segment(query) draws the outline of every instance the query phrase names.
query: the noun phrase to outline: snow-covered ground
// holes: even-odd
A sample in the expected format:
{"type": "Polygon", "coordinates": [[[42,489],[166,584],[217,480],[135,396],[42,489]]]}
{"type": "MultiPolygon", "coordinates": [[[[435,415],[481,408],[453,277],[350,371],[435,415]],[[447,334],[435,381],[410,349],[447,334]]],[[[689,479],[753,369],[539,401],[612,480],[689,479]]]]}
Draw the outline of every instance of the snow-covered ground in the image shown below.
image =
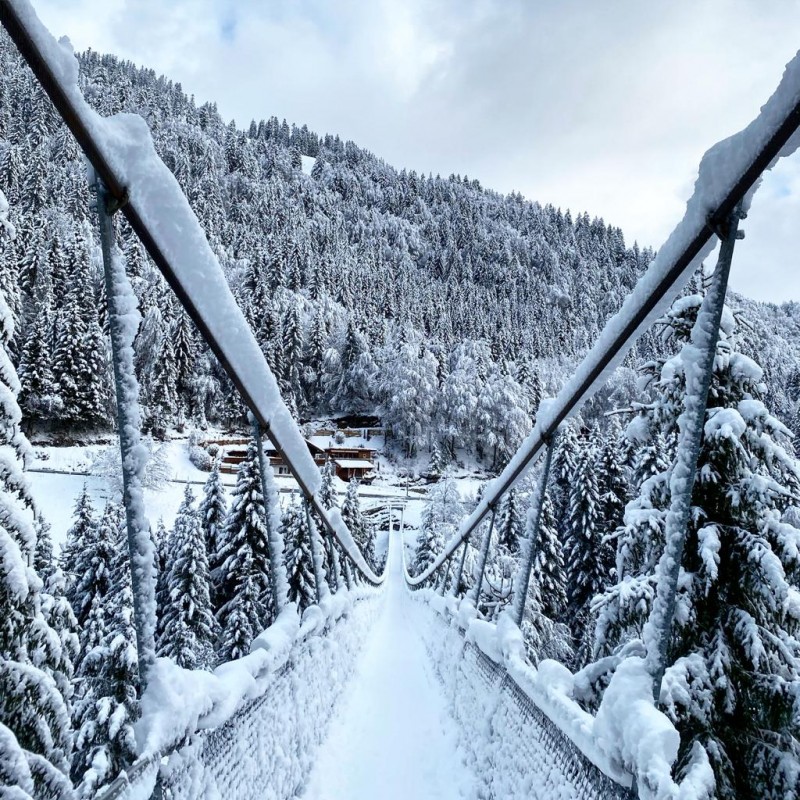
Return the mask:
{"type": "Polygon", "coordinates": [[[458,745],[458,731],[447,710],[440,685],[433,673],[421,638],[412,621],[411,600],[404,585],[400,536],[395,532],[390,536],[389,577],[383,608],[364,651],[354,678],[318,755],[304,797],[308,800],[405,800],[410,797],[431,800],[456,800],[475,796],[475,780],[458,745]]]}
{"type": "MultiPolygon", "coordinates": [[[[100,513],[108,500],[116,499],[112,483],[104,475],[93,474],[95,461],[106,448],[117,448],[117,442],[113,437],[110,443],[81,446],[34,445],[34,459],[27,474],[37,506],[51,527],[51,534],[57,547],[64,543],[67,531],[72,523],[72,514],[77,500],[85,484],[96,509],[100,513]]],[[[145,503],[147,516],[153,526],[162,518],[167,528],[172,525],[183,497],[186,482],[191,484],[196,496],[200,496],[208,474],[194,466],[189,459],[186,439],[176,439],[161,445],[169,479],[158,489],[145,489],[145,503]]],[[[372,485],[361,485],[359,492],[363,509],[404,506],[404,524],[410,537],[414,539],[426,500],[428,486],[423,484],[406,486],[405,478],[391,470],[372,485]]],[[[290,476],[274,476],[282,504],[286,503],[297,485],[290,476]]],[[[473,495],[482,481],[466,472],[458,483],[463,499],[473,495]]],[[[347,483],[334,478],[334,485],[341,503],[347,490],[347,483]]],[[[237,479],[234,474],[222,474],[222,481],[229,494],[237,479]]],[[[379,544],[379,551],[385,548],[385,542],[379,544]]]]}

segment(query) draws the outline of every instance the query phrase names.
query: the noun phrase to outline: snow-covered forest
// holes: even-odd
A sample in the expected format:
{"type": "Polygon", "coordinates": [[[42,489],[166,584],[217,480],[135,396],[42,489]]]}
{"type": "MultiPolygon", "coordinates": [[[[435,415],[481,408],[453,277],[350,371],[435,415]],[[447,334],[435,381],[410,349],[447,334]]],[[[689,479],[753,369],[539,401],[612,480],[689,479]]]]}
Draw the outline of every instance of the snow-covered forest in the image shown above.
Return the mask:
{"type": "MultiPolygon", "coordinates": [[[[602,220],[487,190],[465,176],[435,177],[396,170],[357,145],[271,119],[239,128],[151,71],[92,52],[80,56],[82,92],[102,115],[133,111],[146,119],[159,152],[190,200],[297,420],[344,412],[375,412],[387,428],[392,459],[421,461],[432,478],[413,561],[416,574],[430,565],[479,498],[462,496],[453,473],[466,464],[497,472],[531,430],[541,398],[556,392],[653,257],[602,220]]],[[[99,515],[83,491],[62,553],[53,552],[45,507],[34,509],[21,468],[30,457],[27,436],[85,438],[114,428],[114,403],[102,269],[84,162],[74,142],[5,35],[0,33],[0,315],[4,497],[2,607],[10,612],[0,632],[2,703],[0,754],[4,780],[32,797],[91,798],[135,757],[137,659],[123,509],[110,502],[99,515]]],[[[679,590],[676,626],[659,705],[682,736],[675,779],[687,776],[706,758],[715,776],[715,797],[795,798],[800,777],[800,473],[793,434],[800,424],[800,305],[764,305],[731,295],[723,318],[679,590]]],[[[575,672],[575,701],[593,714],[623,657],[640,654],[661,557],[692,331],[706,287],[700,273],[598,393],[560,433],[535,543],[532,538],[535,473],[506,494],[497,511],[477,613],[495,623],[512,602],[524,548],[537,548],[521,629],[529,663],[555,658],[575,672]]],[[[227,497],[215,463],[199,500],[188,485],[174,524],[153,528],[158,616],[156,651],[187,670],[208,670],[249,653],[251,642],[278,617],[273,588],[277,579],[300,613],[355,577],[337,543],[318,535],[318,520],[294,494],[280,513],[271,469],[263,476],[253,440],[227,497]],[[283,559],[272,563],[270,536],[283,540],[283,559]]],[[[159,439],[185,427],[246,430],[245,408],[134,235],[122,224],[120,242],[143,318],[133,348],[145,429],[159,439]]],[[[342,517],[371,567],[382,569],[375,527],[361,507],[356,481],[340,503],[342,517]]],[[[438,588],[467,592],[475,587],[479,541],[471,542],[458,587],[454,570],[436,578],[438,588]]],[[[329,508],[337,504],[330,462],[320,492],[329,508]]]]}
{"type": "MultiPolygon", "coordinates": [[[[142,115],[151,127],[157,149],[177,177],[205,229],[292,408],[302,417],[333,411],[378,410],[408,455],[438,443],[449,452],[461,447],[500,464],[526,432],[540,395],[555,390],[647,265],[652,251],[625,246],[623,232],[599,220],[485,190],[465,177],[439,178],[395,169],[353,143],[270,120],[251,123],[245,131],[223,121],[212,104],[197,107],[177,84],[109,56],[90,53],[81,56],[81,84],[88,101],[103,114],[131,111],[142,115]],[[303,171],[303,156],[316,159],[309,175],[303,171]]],[[[3,267],[2,283],[18,325],[10,348],[22,380],[21,403],[28,425],[78,432],[110,426],[112,402],[102,335],[105,326],[101,274],[84,165],[74,142],[5,36],[0,39],[0,178],[19,232],[3,267]]],[[[222,373],[132,234],[122,229],[123,247],[144,320],[135,347],[147,427],[158,434],[179,423],[242,424],[242,410],[222,373]]],[[[773,409],[790,423],[800,397],[800,373],[794,368],[800,340],[796,306],[773,307],[742,301],[751,330],[746,346],[767,369],[773,409]]],[[[657,337],[644,338],[630,366],[660,350],[657,337]]],[[[620,392],[630,394],[631,376],[619,376],[620,392]]]]}

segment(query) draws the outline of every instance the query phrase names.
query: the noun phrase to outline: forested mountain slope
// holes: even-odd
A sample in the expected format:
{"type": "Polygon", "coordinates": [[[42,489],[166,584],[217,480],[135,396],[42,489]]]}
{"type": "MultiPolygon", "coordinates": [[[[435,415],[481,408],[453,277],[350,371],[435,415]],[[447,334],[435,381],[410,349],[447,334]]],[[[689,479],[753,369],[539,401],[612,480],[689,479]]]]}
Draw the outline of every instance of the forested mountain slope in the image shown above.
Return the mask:
{"type": "MultiPolygon", "coordinates": [[[[213,104],[198,106],[175,83],[112,57],[89,52],[80,57],[82,90],[100,113],[135,112],[148,121],[158,150],[187,193],[293,409],[301,416],[332,411],[379,409],[408,455],[437,441],[448,451],[462,446],[503,459],[527,429],[544,381],[551,391],[571,362],[585,350],[649,262],[651,251],[625,247],[623,233],[599,220],[489,191],[465,177],[439,178],[395,169],[352,143],[271,120],[251,123],[246,133],[223,121],[213,104]],[[302,155],[316,158],[310,176],[302,171],[302,155]]],[[[1,283],[19,323],[13,345],[22,383],[21,403],[29,422],[71,430],[108,426],[111,414],[101,277],[85,167],[74,143],[4,33],[0,38],[0,184],[12,205],[19,234],[2,266],[1,283]]],[[[241,411],[221,372],[133,236],[123,229],[121,238],[143,317],[135,352],[147,425],[157,433],[181,421],[235,423],[241,411]]],[[[774,408],[788,420],[795,402],[784,395],[799,342],[796,307],[768,308],[746,301],[747,314],[757,333],[753,341],[770,376],[774,408]]],[[[636,355],[649,356],[659,340],[649,335],[636,355]]]]}

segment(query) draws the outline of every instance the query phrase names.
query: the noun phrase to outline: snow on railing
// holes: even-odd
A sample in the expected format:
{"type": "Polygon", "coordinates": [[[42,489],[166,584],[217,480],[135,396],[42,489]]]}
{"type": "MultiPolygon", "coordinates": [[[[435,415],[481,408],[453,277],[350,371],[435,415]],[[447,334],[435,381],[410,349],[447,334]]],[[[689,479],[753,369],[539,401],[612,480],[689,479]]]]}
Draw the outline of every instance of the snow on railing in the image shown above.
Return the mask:
{"type": "Polygon", "coordinates": [[[573,376],[556,397],[540,406],[535,427],[498,478],[488,485],[480,502],[435,560],[423,573],[410,579],[411,586],[424,583],[478,526],[503,495],[524,473],[567,418],[578,411],[582,404],[604,385],[610,374],[622,361],[639,336],[663,313],[714,248],[715,234],[723,228],[736,205],[741,201],[743,211],[747,211],[763,172],[773,167],[779,159],[792,155],[800,144],[800,57],[800,52],[786,67],[779,86],[761,109],[760,113],[746,128],[713,146],[702,158],[693,194],[687,203],[686,212],[616,315],[611,318],[573,376]]]}
{"type": "Polygon", "coordinates": [[[173,798],[205,796],[197,788],[198,775],[204,775],[204,786],[212,782],[221,796],[240,798],[245,774],[252,780],[253,791],[263,792],[265,785],[287,788],[275,797],[291,797],[310,767],[306,754],[322,737],[335,700],[350,675],[372,619],[377,592],[368,586],[331,594],[318,606],[310,606],[300,618],[293,604],[285,608],[273,625],[256,637],[248,655],[217,667],[213,672],[180,668],[170,659],[158,658],[141,701],[141,716],[134,727],[140,756],[132,767],[99,795],[98,800],[150,796],[160,768],[173,798]],[[231,753],[238,746],[231,740],[240,735],[262,741],[266,735],[276,739],[257,754],[258,770],[272,765],[262,781],[253,779],[253,753],[231,753]],[[276,715],[276,725],[261,733],[250,729],[265,727],[264,716],[276,715]],[[291,736],[304,744],[294,748],[280,738],[291,736]],[[289,777],[279,778],[282,769],[289,777]],[[225,782],[236,782],[234,789],[225,782]]]}
{"type": "MultiPolygon", "coordinates": [[[[596,716],[589,713],[575,701],[576,676],[556,660],[543,660],[536,668],[526,662],[522,634],[507,612],[501,615],[497,624],[478,619],[472,602],[442,595],[424,588],[413,595],[432,608],[452,633],[443,635],[441,624],[426,632],[426,622],[421,619],[421,629],[443,683],[453,682],[450,701],[470,709],[476,706],[476,700],[457,696],[461,693],[471,693],[468,683],[476,678],[463,663],[473,647],[497,669],[496,679],[505,691],[515,695],[517,706],[527,699],[560,734],[575,748],[575,757],[590,764],[616,785],[612,792],[611,785],[585,767],[574,766],[573,773],[583,775],[581,787],[577,787],[575,797],[586,798],[628,797],[634,781],[640,800],[704,800],[712,795],[716,780],[705,752],[699,747],[693,754],[693,761],[679,785],[672,779],[672,769],[678,754],[680,735],[668,718],[653,705],[652,681],[642,657],[630,657],[621,661],[607,687],[596,716]]],[[[495,723],[487,727],[487,718],[472,721],[479,729],[503,737],[502,747],[491,742],[469,742],[473,748],[496,749],[489,759],[493,771],[512,769],[519,759],[505,729],[495,723]]],[[[532,747],[531,740],[542,735],[537,730],[518,737],[524,747],[532,747]]],[[[529,788],[527,796],[548,797],[529,788]]],[[[492,716],[498,711],[494,706],[481,712],[492,716]]],[[[508,785],[498,796],[514,795],[508,785]]],[[[491,781],[508,781],[514,778],[500,775],[491,781]]],[[[566,747],[562,744],[543,744],[545,748],[566,747]]],[[[480,741],[480,731],[472,737],[480,741]]]]}
{"type": "Polygon", "coordinates": [[[330,532],[367,580],[377,586],[384,578],[376,575],[359,550],[338,513],[328,511],[317,497],[322,478],[305,442],[281,396],[278,385],[255,338],[230,289],[221,266],[175,177],[156,153],[147,124],[138,114],[119,114],[105,119],[88,106],[78,86],[78,63],[67,39],[57,41],[41,22],[28,0],[0,0],[0,19],[86,155],[92,167],[170,285],[178,299],[230,377],[277,451],[281,454],[301,490],[330,532]]]}

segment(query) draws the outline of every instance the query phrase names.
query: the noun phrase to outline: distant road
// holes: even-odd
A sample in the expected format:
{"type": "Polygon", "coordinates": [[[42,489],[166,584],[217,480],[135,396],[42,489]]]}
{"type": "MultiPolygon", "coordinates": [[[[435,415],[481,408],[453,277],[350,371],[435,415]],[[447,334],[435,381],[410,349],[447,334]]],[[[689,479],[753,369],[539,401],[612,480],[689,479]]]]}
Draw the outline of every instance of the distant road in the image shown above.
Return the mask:
{"type": "MultiPolygon", "coordinates": [[[[74,471],[40,468],[27,468],[26,473],[52,474],[79,477],[103,478],[103,476],[84,471],[74,471]]],[[[406,500],[405,487],[398,487],[397,494],[380,494],[367,491],[362,494],[363,500],[376,499],[406,500]]],[[[171,478],[166,482],[181,484],[187,484],[204,486],[205,480],[171,478]]],[[[279,483],[282,479],[276,477],[275,481],[277,490],[281,493],[289,493],[298,491],[296,486],[283,486],[279,483]]],[[[424,499],[423,490],[411,486],[409,499],[424,499]]],[[[230,486],[235,486],[235,480],[229,481],[223,481],[223,485],[230,486]]],[[[368,490],[372,487],[366,486],[362,487],[368,490]]]]}

